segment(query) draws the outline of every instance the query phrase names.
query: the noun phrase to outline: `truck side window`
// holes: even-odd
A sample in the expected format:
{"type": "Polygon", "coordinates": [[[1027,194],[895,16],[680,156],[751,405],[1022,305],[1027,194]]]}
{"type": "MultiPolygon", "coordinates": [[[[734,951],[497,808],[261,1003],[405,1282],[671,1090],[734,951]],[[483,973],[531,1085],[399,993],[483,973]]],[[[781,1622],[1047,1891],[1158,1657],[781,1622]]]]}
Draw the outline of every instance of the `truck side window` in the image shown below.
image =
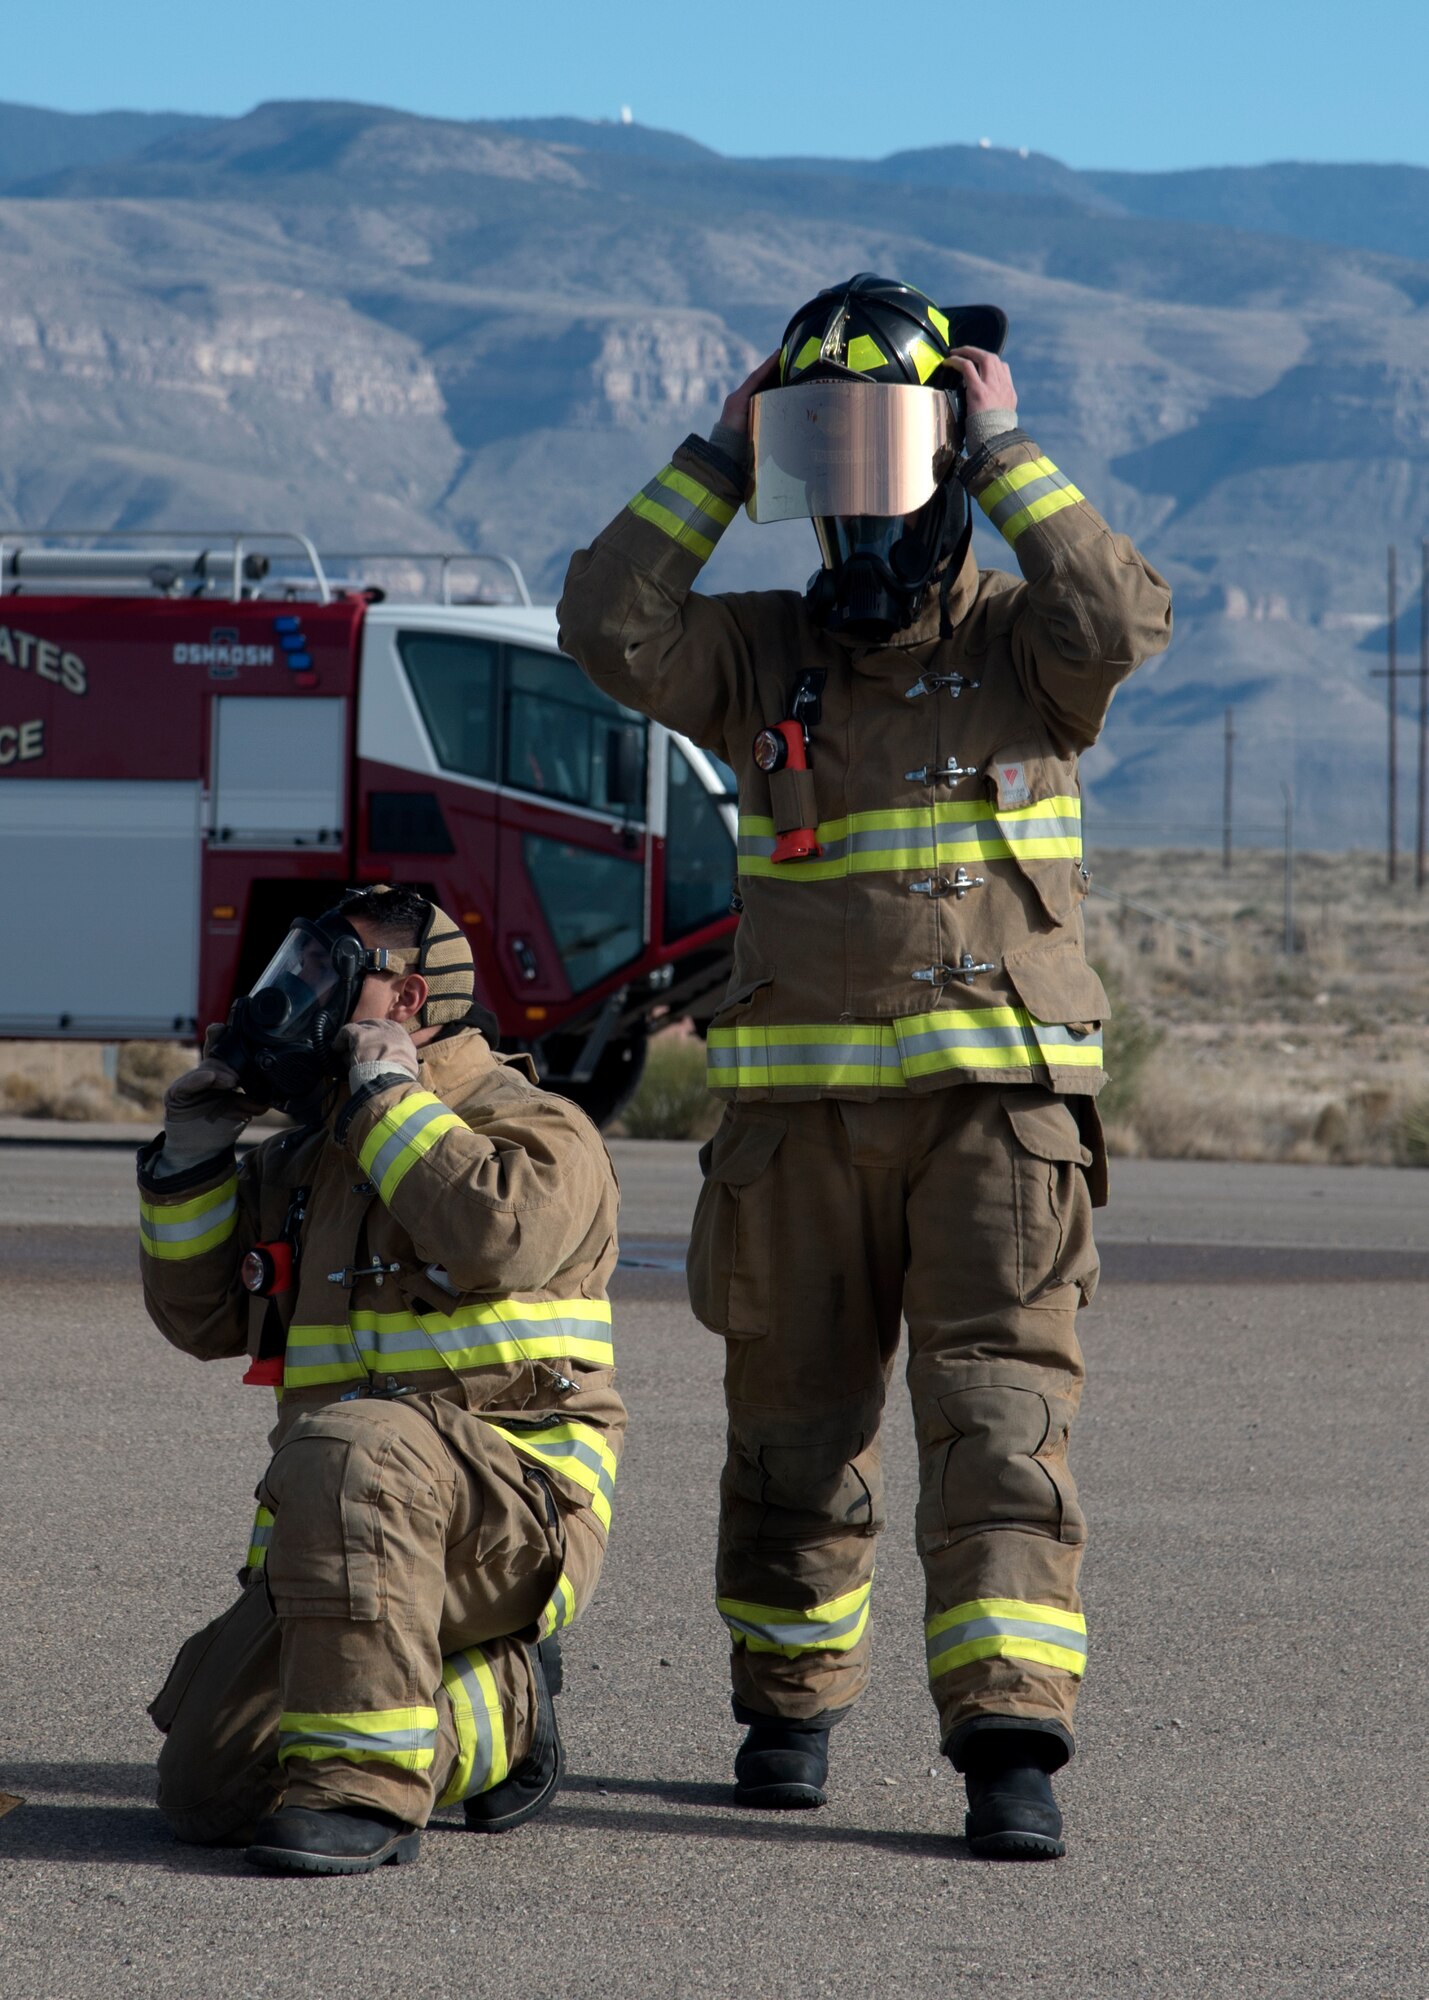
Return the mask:
{"type": "Polygon", "coordinates": [[[647,725],[644,718],[616,704],[589,683],[574,664],[559,654],[512,646],[507,649],[506,738],[504,781],[507,785],[637,821],[645,819],[647,725]]]}
{"type": "Polygon", "coordinates": [[[497,648],[493,643],[460,635],[409,631],[398,634],[398,649],[439,763],[446,769],[475,778],[494,781],[497,776],[497,648]]]}
{"type": "MultiPolygon", "coordinates": [[[[664,901],[664,935],[669,942],[728,915],[736,874],[736,848],[717,799],[706,786],[679,745],[672,741],[669,748],[664,901]]],[[[735,774],[713,757],[717,775],[736,794],[735,774]]]]}

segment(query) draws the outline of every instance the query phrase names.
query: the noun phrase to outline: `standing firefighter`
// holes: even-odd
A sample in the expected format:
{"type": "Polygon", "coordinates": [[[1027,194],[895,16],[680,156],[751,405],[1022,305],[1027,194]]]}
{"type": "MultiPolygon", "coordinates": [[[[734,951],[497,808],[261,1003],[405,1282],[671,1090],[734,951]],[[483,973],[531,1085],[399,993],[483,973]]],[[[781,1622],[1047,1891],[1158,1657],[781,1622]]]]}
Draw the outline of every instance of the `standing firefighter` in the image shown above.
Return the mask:
{"type": "Polygon", "coordinates": [[[560,609],[563,643],[603,689],[718,752],[739,774],[741,916],[732,989],[709,1034],[709,1081],[728,1106],[705,1160],[688,1265],[695,1314],[725,1338],[730,1441],[723,1485],[717,1605],[732,1635],[737,1797],[754,1807],[822,1804],[829,1733],[866,1684],[875,1538],[883,1522],[878,1429],[904,1315],[921,1466],[917,1537],[927,1579],[927,1666],[946,1753],[966,1778],[973,1851],[1000,1858],[1064,1852],[1049,1776],[1066,1761],[1087,1640],[1076,1582],[1086,1533],[1066,1455],[1083,1374],[1074,1318],[1098,1281],[1090,1211],[1105,1198],[1105,1161],[1096,1112],[1107,996],[1084,958],[1077,754],[1096,740],[1116,685],[1169,638],[1168,589],[1017,425],[1002,313],[990,307],[942,308],[906,286],[864,274],[822,293],[793,317],[781,348],[730,397],[710,442],[692,437],[570,568],[560,609]],[[691,586],[745,496],[755,520],[811,516],[823,559],[809,590],[702,597],[691,586]],[[970,496],[1015,552],[1023,577],[978,572],[971,550],[970,496]]]}
{"type": "Polygon", "coordinates": [[[625,1411],[615,1390],[606,1281],[615,1262],[616,1186],[597,1131],[574,1106],[542,1091],[470,1026],[474,975],[467,941],[440,909],[406,890],[355,891],[318,923],[299,922],[204,1062],[170,1088],[164,1136],[139,1154],[145,1303],[165,1336],[202,1360],[252,1355],[247,1380],[279,1384],[279,1417],[238,1602],[186,1644],[151,1712],[167,1739],[160,1757],[160,1806],[181,1839],[245,1843],[254,1863],[295,1873],[350,1873],[414,1858],[432,1806],[461,1803],[474,1830],[503,1831],[545,1807],[560,1782],[562,1760],[551,1696],[559,1688],[557,1634],[591,1598],[601,1566],[625,1411]],[[283,1103],[299,1122],[235,1164],[234,1143],[257,1103],[283,1103]]]}

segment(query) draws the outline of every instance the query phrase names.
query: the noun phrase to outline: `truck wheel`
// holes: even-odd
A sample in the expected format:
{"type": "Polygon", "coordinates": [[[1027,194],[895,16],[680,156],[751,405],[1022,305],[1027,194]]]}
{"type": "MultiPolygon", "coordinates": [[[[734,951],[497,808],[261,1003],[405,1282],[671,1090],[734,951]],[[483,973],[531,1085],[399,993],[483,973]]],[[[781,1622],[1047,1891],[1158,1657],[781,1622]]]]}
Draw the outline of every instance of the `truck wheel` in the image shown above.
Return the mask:
{"type": "Polygon", "coordinates": [[[603,1052],[589,1081],[580,1083],[565,1079],[551,1078],[549,1087],[576,1103],[602,1129],[614,1121],[630,1100],[638,1086],[645,1066],[648,1039],[642,1034],[635,1034],[620,1040],[612,1040],[603,1052]]]}

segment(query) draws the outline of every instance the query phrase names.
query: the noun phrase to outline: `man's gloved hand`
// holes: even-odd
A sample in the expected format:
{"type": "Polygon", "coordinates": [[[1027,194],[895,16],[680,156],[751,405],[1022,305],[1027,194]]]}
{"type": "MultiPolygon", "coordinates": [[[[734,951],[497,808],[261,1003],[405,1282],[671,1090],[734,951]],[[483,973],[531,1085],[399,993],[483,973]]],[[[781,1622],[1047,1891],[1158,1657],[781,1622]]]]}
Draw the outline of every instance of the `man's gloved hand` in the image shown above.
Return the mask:
{"type": "Polygon", "coordinates": [[[392,1084],[417,1081],[419,1073],[419,1055],[411,1034],[405,1026],[388,1020],[357,1020],[341,1029],[333,1044],[335,1056],[349,1065],[349,1091],[354,1094],[372,1083],[392,1084]]]}
{"type": "Polygon", "coordinates": [[[239,1075],[222,1063],[208,1057],[170,1084],[164,1095],[164,1146],[155,1163],[160,1174],[176,1173],[229,1150],[260,1107],[238,1093],[239,1075]]]}

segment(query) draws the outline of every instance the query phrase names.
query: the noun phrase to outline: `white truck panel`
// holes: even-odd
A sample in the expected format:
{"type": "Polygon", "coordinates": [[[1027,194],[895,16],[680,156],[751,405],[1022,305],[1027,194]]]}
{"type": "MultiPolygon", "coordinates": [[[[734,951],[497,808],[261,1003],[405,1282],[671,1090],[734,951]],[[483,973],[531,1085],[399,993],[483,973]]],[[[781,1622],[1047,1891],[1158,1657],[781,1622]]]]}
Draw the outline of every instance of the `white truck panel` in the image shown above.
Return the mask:
{"type": "Polygon", "coordinates": [[[0,932],[9,942],[0,959],[0,1033],[18,1036],[101,1038],[109,1036],[165,1037],[190,1032],[197,1004],[201,796],[198,781],[34,780],[0,783],[0,843],[7,859],[0,875],[0,932]]]}

